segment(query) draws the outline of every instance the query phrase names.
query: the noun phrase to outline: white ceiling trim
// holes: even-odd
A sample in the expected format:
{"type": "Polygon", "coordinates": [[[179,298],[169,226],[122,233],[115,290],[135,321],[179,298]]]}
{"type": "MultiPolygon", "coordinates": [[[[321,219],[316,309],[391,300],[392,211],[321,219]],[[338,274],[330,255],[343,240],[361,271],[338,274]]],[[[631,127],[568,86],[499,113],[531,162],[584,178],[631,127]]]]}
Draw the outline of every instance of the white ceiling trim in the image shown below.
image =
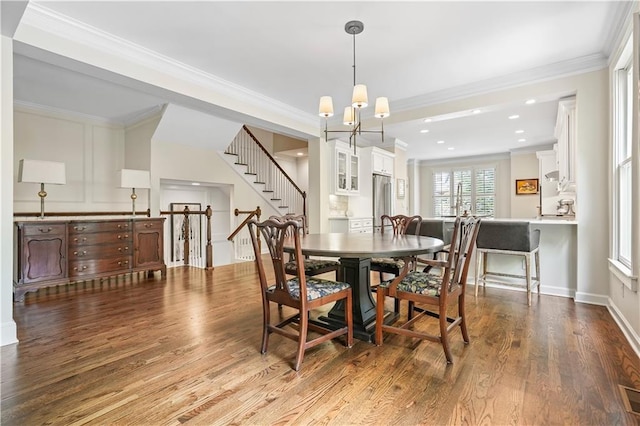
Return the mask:
{"type": "Polygon", "coordinates": [[[398,112],[411,110],[423,107],[498,91],[541,82],[549,80],[600,70],[607,67],[607,59],[604,55],[596,54],[570,60],[546,66],[539,67],[505,76],[485,80],[473,83],[405,99],[391,103],[392,110],[398,112]]]}
{"type": "Polygon", "coordinates": [[[116,120],[112,120],[105,118],[66,110],[49,106],[42,105],[24,101],[14,100],[14,108],[25,111],[34,113],[62,118],[68,120],[72,118],[82,121],[93,122],[91,123],[113,127],[125,127],[123,122],[116,120]]]}
{"type": "MultiPolygon", "coordinates": [[[[251,106],[255,108],[277,114],[291,120],[313,128],[319,128],[317,116],[290,106],[280,101],[273,99],[230,82],[130,42],[126,40],[56,12],[39,4],[29,3],[20,25],[26,25],[37,29],[91,48],[100,50],[109,55],[115,56],[142,66],[161,71],[178,80],[201,86],[207,90],[215,92],[234,100],[251,106]]],[[[19,39],[19,28],[15,39],[29,43],[19,39]]]]}

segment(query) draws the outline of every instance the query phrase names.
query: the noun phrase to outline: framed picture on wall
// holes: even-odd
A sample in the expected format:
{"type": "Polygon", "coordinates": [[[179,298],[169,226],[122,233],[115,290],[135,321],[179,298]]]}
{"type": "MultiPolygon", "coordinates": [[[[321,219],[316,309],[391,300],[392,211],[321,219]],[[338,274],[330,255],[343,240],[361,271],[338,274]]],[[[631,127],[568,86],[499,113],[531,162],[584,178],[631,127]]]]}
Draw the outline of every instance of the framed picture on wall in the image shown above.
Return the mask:
{"type": "Polygon", "coordinates": [[[537,194],[539,191],[539,181],[536,177],[535,179],[516,179],[516,195],[526,195],[537,194]]]}
{"type": "Polygon", "coordinates": [[[201,214],[189,214],[189,229],[186,229],[184,212],[186,206],[192,212],[201,211],[201,203],[170,203],[170,211],[183,214],[172,214],[171,227],[171,261],[181,261],[185,259],[184,248],[185,238],[189,238],[189,247],[190,255],[200,256],[201,247],[200,239],[201,237],[201,214]]]}

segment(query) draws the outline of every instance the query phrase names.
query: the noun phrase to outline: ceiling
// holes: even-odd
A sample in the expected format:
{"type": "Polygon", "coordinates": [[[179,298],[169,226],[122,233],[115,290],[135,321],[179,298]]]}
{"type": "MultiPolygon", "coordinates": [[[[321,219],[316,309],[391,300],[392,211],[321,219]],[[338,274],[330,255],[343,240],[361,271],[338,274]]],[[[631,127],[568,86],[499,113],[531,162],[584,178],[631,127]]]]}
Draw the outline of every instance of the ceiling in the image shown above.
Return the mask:
{"type": "MultiPolygon", "coordinates": [[[[526,99],[516,99],[507,104],[481,106],[477,111],[460,111],[446,116],[416,117],[409,111],[444,100],[520,84],[605,67],[630,2],[609,1],[499,2],[374,2],[314,1],[282,2],[252,1],[223,2],[211,1],[94,1],[30,2],[55,17],[91,27],[216,78],[223,83],[283,104],[317,120],[318,99],[323,95],[332,95],[337,115],[349,101],[353,84],[353,39],[344,30],[344,23],[355,18],[364,22],[364,32],[356,37],[357,81],[368,85],[370,102],[378,96],[388,96],[392,114],[385,122],[385,140],[406,142],[409,158],[429,160],[509,152],[552,142],[558,98],[567,94],[540,93],[534,104],[526,105],[526,99]]],[[[78,71],[18,43],[14,49],[14,97],[17,102],[84,114],[117,122],[128,122],[175,100],[158,88],[134,84],[88,67],[78,71]]],[[[330,120],[331,128],[340,128],[340,124],[330,120]]]]}

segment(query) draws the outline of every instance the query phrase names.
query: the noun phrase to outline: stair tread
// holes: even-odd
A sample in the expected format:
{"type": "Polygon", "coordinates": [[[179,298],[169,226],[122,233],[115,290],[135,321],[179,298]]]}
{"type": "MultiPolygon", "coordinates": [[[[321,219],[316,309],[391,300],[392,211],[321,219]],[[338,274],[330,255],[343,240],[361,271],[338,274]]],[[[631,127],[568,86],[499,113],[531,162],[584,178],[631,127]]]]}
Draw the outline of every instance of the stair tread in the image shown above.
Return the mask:
{"type": "Polygon", "coordinates": [[[237,162],[233,164],[246,166],[249,164],[245,163],[241,163],[237,162]]]}
{"type": "Polygon", "coordinates": [[[275,191],[271,190],[264,190],[262,192],[268,193],[272,193],[275,191]]]}
{"type": "Polygon", "coordinates": [[[256,173],[252,172],[246,172],[243,174],[248,175],[254,175],[255,177],[256,173]]]}
{"type": "Polygon", "coordinates": [[[226,151],[223,153],[230,155],[234,155],[238,156],[239,154],[231,152],[226,152],[226,151]]]}

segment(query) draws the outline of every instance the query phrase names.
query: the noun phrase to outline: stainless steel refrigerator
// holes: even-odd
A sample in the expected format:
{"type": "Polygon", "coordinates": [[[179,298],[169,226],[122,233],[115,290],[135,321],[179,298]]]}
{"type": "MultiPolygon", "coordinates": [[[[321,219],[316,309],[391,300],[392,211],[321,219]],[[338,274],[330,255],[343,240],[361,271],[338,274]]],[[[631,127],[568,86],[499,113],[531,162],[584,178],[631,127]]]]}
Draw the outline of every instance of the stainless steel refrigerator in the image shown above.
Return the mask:
{"type": "MultiPolygon", "coordinates": [[[[391,216],[393,214],[392,210],[393,188],[392,178],[388,176],[373,174],[373,216],[374,232],[381,232],[381,216],[386,214],[391,216]]],[[[391,226],[388,222],[384,226],[391,226]]]]}

